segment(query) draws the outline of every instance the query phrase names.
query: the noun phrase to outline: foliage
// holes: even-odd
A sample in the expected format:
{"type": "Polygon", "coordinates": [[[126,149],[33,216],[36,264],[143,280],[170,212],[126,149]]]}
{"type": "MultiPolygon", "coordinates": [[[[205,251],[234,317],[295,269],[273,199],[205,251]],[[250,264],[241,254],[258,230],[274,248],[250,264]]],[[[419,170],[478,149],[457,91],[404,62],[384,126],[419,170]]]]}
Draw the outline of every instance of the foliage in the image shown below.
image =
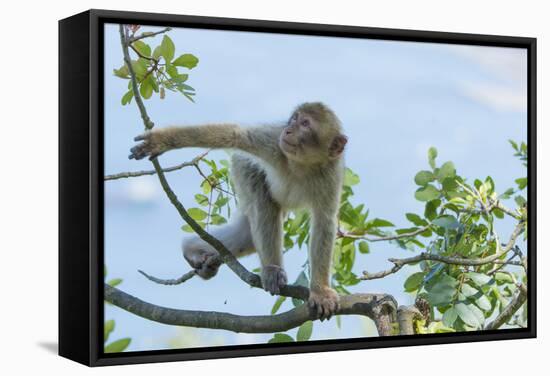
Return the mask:
{"type": "MultiPolygon", "coordinates": [[[[166,90],[183,94],[189,100],[194,103],[195,89],[187,84],[189,74],[180,72],[181,67],[190,70],[197,66],[199,60],[195,55],[187,53],[176,56],[174,43],[168,35],[164,35],[160,44],[153,48],[142,39],[136,40],[130,43],[130,48],[134,52],[135,56],[131,63],[139,86],[139,92],[144,99],[150,99],[154,93],[159,94],[160,99],[164,99],[166,94],[166,90]]],[[[128,90],[121,99],[121,104],[125,105],[130,103],[134,95],[128,67],[125,63],[119,68],[113,70],[113,74],[119,78],[128,80],[128,90]]],[[[132,33],[129,38],[133,38],[136,31],[140,29],[139,24],[137,28],[128,28],[132,33]]]]}
{"type": "MultiPolygon", "coordinates": [[[[115,328],[115,321],[111,319],[104,322],[104,353],[111,353],[122,352],[127,349],[131,342],[131,338],[123,338],[113,341],[107,345],[107,343],[111,334],[115,328]]],[[[122,279],[118,278],[110,280],[106,283],[113,287],[114,287],[122,283],[122,279]]],[[[107,274],[107,269],[104,265],[104,278],[107,274]]]]}

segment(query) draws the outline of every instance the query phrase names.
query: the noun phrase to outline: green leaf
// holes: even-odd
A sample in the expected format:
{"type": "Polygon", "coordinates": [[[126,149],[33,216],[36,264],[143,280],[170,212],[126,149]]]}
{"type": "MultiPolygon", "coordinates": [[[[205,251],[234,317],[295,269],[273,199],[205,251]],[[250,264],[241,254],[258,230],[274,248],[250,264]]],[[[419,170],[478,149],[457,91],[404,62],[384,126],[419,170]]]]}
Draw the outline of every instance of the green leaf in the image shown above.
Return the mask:
{"type": "Polygon", "coordinates": [[[450,215],[442,215],[444,216],[439,216],[439,217],[432,220],[432,224],[451,230],[458,228],[460,224],[459,223],[455,217],[450,215]]]}
{"type": "Polygon", "coordinates": [[[196,221],[200,221],[206,219],[206,218],[208,214],[203,210],[199,208],[192,208],[188,209],[188,214],[196,221]]]}
{"type": "Polygon", "coordinates": [[[476,315],[470,309],[466,304],[462,303],[457,303],[454,307],[458,315],[465,324],[475,328],[479,327],[479,322],[476,315]]]}
{"type": "Polygon", "coordinates": [[[351,186],[359,184],[360,180],[359,176],[352,171],[351,169],[347,168],[345,170],[344,181],[344,185],[347,186],[351,186]]]}
{"type": "Polygon", "coordinates": [[[424,187],[418,189],[415,193],[415,198],[419,201],[425,202],[437,199],[440,195],[440,192],[432,185],[429,184],[424,187]]]}
{"type": "Polygon", "coordinates": [[[151,47],[147,44],[140,40],[139,40],[132,43],[133,47],[142,55],[147,57],[151,57],[151,47]]]}
{"type": "Polygon", "coordinates": [[[422,283],[424,279],[425,273],[423,272],[416,272],[409,276],[404,283],[404,288],[406,292],[412,292],[418,290],[422,283]]]}
{"type": "Polygon", "coordinates": [[[431,182],[435,180],[435,178],[434,174],[430,171],[423,170],[423,171],[418,172],[415,176],[414,180],[416,184],[420,186],[424,186],[431,182]]]}
{"type": "Polygon", "coordinates": [[[227,223],[227,220],[222,216],[218,214],[212,214],[210,218],[210,223],[215,225],[219,225],[227,223]]]}
{"type": "Polygon", "coordinates": [[[290,336],[286,334],[282,333],[276,333],[273,338],[268,341],[268,343],[279,343],[290,342],[294,342],[294,339],[290,336]]]}
{"type": "Polygon", "coordinates": [[[420,227],[425,226],[429,223],[423,219],[418,215],[413,213],[406,213],[406,218],[415,225],[420,227]]]}
{"type": "Polygon", "coordinates": [[[439,169],[437,173],[437,177],[438,181],[443,182],[444,179],[454,177],[456,174],[456,170],[453,162],[448,162],[444,163],[439,169]]]}
{"type": "Polygon", "coordinates": [[[386,220],[378,218],[376,218],[368,222],[370,228],[371,227],[394,227],[394,224],[386,220]]]}
{"type": "Polygon", "coordinates": [[[129,104],[131,101],[134,95],[133,92],[133,90],[129,90],[128,92],[124,94],[121,100],[121,104],[124,105],[129,104]]]}
{"type": "Polygon", "coordinates": [[[359,247],[359,252],[363,254],[368,254],[370,251],[368,242],[364,241],[361,241],[359,244],[358,249],[359,247]]]}
{"type": "Polygon", "coordinates": [[[202,206],[207,206],[209,202],[209,201],[208,197],[202,194],[195,194],[195,196],[194,196],[197,203],[202,206]]]}
{"type": "Polygon", "coordinates": [[[433,170],[436,166],[435,164],[435,160],[437,157],[438,153],[436,148],[434,147],[430,147],[428,151],[428,157],[429,163],[433,170]]]}
{"type": "Polygon", "coordinates": [[[110,334],[111,334],[115,327],[115,324],[114,320],[109,320],[104,323],[104,342],[107,342],[108,339],[110,334]]]}
{"type": "Polygon", "coordinates": [[[166,35],[165,34],[161,43],[161,49],[160,51],[162,56],[165,58],[166,62],[171,62],[174,56],[175,51],[175,47],[173,42],[169,36],[166,35]]]}
{"type": "Polygon", "coordinates": [[[513,280],[511,276],[507,273],[497,272],[495,275],[495,279],[500,286],[500,284],[509,283],[513,283],[513,280]]]}
{"type": "Polygon", "coordinates": [[[276,313],[279,309],[286,299],[286,297],[284,296],[279,296],[275,302],[275,303],[272,308],[271,313],[272,315],[276,314],[276,313]]]}
{"type": "Polygon", "coordinates": [[[486,286],[488,284],[491,279],[491,277],[481,273],[473,272],[469,272],[465,273],[477,286],[482,287],[486,286]]]}
{"type": "Polygon", "coordinates": [[[161,55],[161,52],[162,50],[160,45],[156,47],[153,51],[152,58],[153,56],[153,58],[158,60],[161,55]]]}
{"type": "Polygon", "coordinates": [[[191,69],[197,66],[199,59],[195,56],[191,54],[185,54],[181,55],[176,59],[172,62],[173,65],[187,67],[185,68],[191,69]]]}
{"type": "Polygon", "coordinates": [[[441,203],[441,200],[437,199],[435,200],[430,201],[426,204],[424,216],[432,221],[437,215],[437,209],[441,203]]]}
{"type": "Polygon", "coordinates": [[[528,181],[526,177],[522,177],[524,178],[519,178],[514,181],[517,183],[519,190],[523,190],[527,185],[528,181]]]}
{"type": "Polygon", "coordinates": [[[299,328],[297,334],[297,338],[296,336],[297,341],[307,341],[310,339],[312,332],[313,326],[313,322],[311,321],[305,321],[299,328]]]}
{"type": "Polygon", "coordinates": [[[111,287],[115,287],[121,283],[122,283],[122,279],[120,278],[114,278],[107,282],[107,284],[111,286],[111,287]]]}
{"type": "Polygon", "coordinates": [[[452,327],[458,316],[458,313],[454,306],[446,310],[442,317],[442,321],[445,326],[453,328],[452,327]]]}
{"type": "Polygon", "coordinates": [[[141,96],[145,99],[149,99],[152,95],[153,91],[153,87],[149,79],[148,79],[144,81],[143,81],[140,86],[140,92],[141,96]]]}
{"type": "Polygon", "coordinates": [[[526,199],[522,196],[519,195],[514,198],[514,199],[517,205],[521,207],[525,205],[526,205],[527,202],[526,199]]]}
{"type": "Polygon", "coordinates": [[[132,339],[128,338],[124,338],[113,342],[105,347],[104,350],[105,353],[114,353],[123,352],[129,345],[132,339]]]}
{"type": "Polygon", "coordinates": [[[122,78],[129,78],[129,74],[128,67],[125,65],[118,69],[113,69],[113,72],[115,76],[122,78]]]}

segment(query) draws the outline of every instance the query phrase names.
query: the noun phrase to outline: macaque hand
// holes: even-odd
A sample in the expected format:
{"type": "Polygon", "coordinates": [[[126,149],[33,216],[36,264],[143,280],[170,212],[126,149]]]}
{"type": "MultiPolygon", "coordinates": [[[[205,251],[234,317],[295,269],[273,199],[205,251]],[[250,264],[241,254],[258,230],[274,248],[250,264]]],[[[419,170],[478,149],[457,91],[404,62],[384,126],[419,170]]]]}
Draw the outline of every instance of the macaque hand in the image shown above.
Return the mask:
{"type": "Polygon", "coordinates": [[[330,319],[339,309],[339,297],[335,290],[327,286],[324,286],[316,288],[311,288],[308,303],[310,310],[317,314],[317,315],[321,321],[330,319]]]}
{"type": "Polygon", "coordinates": [[[135,137],[133,141],[142,141],[142,142],[131,148],[130,151],[129,159],[134,159],[139,160],[144,158],[148,156],[150,160],[156,157],[164,152],[168,150],[168,149],[162,139],[160,131],[148,131],[144,133],[135,137]]]}
{"type": "Polygon", "coordinates": [[[267,265],[263,267],[262,266],[261,277],[263,289],[267,291],[272,295],[277,295],[280,293],[280,289],[286,285],[287,285],[287,277],[286,273],[282,267],[275,265],[267,265]]]}

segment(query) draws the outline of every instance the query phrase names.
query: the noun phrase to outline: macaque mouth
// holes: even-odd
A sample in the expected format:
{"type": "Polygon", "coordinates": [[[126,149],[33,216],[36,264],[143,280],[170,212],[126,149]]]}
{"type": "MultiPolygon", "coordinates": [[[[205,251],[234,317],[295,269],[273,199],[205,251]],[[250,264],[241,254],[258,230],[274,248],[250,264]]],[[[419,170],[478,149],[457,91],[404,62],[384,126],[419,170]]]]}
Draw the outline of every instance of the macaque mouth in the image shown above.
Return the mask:
{"type": "Polygon", "coordinates": [[[285,139],[283,137],[283,142],[292,147],[296,147],[295,148],[299,146],[297,144],[293,144],[289,142],[285,139]]]}

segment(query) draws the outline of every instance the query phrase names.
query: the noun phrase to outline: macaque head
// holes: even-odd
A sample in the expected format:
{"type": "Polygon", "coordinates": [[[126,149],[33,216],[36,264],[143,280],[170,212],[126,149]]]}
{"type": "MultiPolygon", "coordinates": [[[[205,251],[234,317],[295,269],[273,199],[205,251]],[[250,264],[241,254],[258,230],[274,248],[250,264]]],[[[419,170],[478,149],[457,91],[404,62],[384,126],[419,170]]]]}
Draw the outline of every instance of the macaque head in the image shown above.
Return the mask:
{"type": "Polygon", "coordinates": [[[290,159],[297,162],[307,164],[314,164],[323,163],[337,159],[342,155],[347,141],[347,137],[341,133],[341,127],[339,119],[336,116],[327,106],[319,102],[313,103],[305,103],[299,106],[293,113],[286,126],[280,136],[279,145],[284,154],[290,159]]]}

